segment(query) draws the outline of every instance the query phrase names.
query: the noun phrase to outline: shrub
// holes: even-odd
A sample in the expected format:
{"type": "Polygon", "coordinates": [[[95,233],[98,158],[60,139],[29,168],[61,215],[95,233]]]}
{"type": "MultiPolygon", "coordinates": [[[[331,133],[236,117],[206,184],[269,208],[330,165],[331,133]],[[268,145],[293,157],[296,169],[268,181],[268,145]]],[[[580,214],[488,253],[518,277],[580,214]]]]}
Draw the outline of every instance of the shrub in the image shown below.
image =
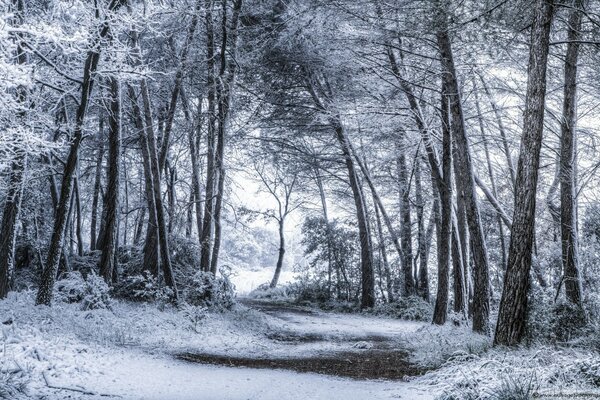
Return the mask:
{"type": "Polygon", "coordinates": [[[588,333],[586,311],[580,307],[565,300],[560,300],[554,303],[554,293],[550,290],[534,289],[530,301],[530,305],[528,313],[527,335],[528,341],[567,342],[588,333]]]}
{"type": "Polygon", "coordinates": [[[419,321],[431,321],[433,314],[433,309],[432,305],[421,298],[417,296],[412,296],[408,297],[402,297],[390,303],[386,303],[376,306],[373,312],[378,315],[384,315],[400,319],[419,321]]]}
{"type": "Polygon", "coordinates": [[[205,320],[208,315],[208,308],[201,306],[196,306],[188,304],[184,304],[181,308],[181,312],[184,317],[190,322],[190,327],[195,333],[200,333],[200,327],[201,323],[205,320]]]}
{"type": "Polygon", "coordinates": [[[225,270],[221,270],[220,276],[215,276],[211,273],[201,271],[194,274],[187,285],[182,290],[185,301],[191,305],[196,306],[205,307],[214,310],[224,310],[231,309],[235,303],[235,290],[225,270]]]}
{"type": "Polygon", "coordinates": [[[326,304],[331,298],[331,296],[327,285],[318,281],[311,281],[302,280],[291,285],[289,289],[291,294],[295,299],[296,302],[301,303],[309,303],[326,304]]]}
{"type": "Polygon", "coordinates": [[[155,301],[163,304],[168,302],[172,299],[173,293],[172,289],[163,285],[161,285],[157,278],[152,275],[149,271],[144,271],[143,273],[127,277],[114,287],[115,296],[132,301],[145,302],[151,302],[155,301]]]}
{"type": "Polygon", "coordinates": [[[574,338],[583,334],[587,323],[585,312],[583,308],[567,301],[562,301],[557,303],[552,307],[551,312],[550,328],[553,336],[558,342],[566,342],[571,340],[574,338]]]}
{"type": "Polygon", "coordinates": [[[250,293],[249,292],[249,297],[255,299],[263,299],[282,300],[282,301],[290,299],[289,287],[284,285],[278,286],[274,288],[270,288],[270,284],[265,283],[260,285],[250,293]]]}
{"type": "Polygon", "coordinates": [[[490,398],[497,400],[529,400],[533,398],[533,395],[536,389],[533,377],[521,377],[517,378],[509,376],[503,379],[500,386],[491,390],[491,394],[490,398]]]}
{"type": "Polygon", "coordinates": [[[81,303],[81,310],[104,309],[111,309],[111,299],[109,294],[110,288],[102,278],[92,272],[85,279],[78,270],[67,273],[66,278],[59,280],[56,284],[55,293],[58,300],[68,303],[81,303]]]}

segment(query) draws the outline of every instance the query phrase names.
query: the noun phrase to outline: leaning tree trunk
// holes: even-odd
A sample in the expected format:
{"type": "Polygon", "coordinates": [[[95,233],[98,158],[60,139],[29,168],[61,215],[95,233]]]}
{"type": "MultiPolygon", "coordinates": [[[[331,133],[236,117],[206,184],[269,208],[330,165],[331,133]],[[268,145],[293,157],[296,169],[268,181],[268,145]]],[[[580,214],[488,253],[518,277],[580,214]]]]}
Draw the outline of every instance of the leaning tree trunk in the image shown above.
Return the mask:
{"type": "Polygon", "coordinates": [[[552,0],[536,0],[531,35],[531,42],[528,72],[528,80],[521,147],[516,176],[514,210],[508,260],[494,341],[494,345],[515,345],[521,342],[525,331],[533,247],[535,224],[536,192],[538,179],[540,155],[543,133],[543,126],[545,106],[547,62],[549,49],[549,41],[553,12],[552,0]]]}
{"type": "Polygon", "coordinates": [[[108,153],[108,165],[107,178],[106,199],[105,203],[106,211],[106,218],[104,235],[104,244],[100,261],[100,274],[108,284],[113,283],[113,275],[115,267],[115,260],[118,224],[120,164],[121,142],[121,85],[117,78],[113,77],[110,80],[110,103],[109,126],[108,153]]]}
{"type": "Polygon", "coordinates": [[[369,308],[375,306],[375,283],[371,239],[369,235],[367,224],[366,206],[361,191],[360,185],[351,153],[348,138],[339,120],[334,122],[335,133],[343,155],[348,173],[349,180],[353,195],[357,213],[357,220],[359,232],[361,255],[361,308],[369,308]]]}
{"type": "Polygon", "coordinates": [[[577,204],[576,185],[576,167],[577,159],[576,150],[577,66],[579,51],[579,44],[582,21],[582,11],[585,0],[575,0],[568,22],[568,37],[567,52],[565,58],[563,116],[561,126],[560,182],[561,186],[561,227],[562,257],[565,291],[566,296],[569,301],[580,306],[582,301],[582,288],[578,260],[577,204]]]}
{"type": "MultiPolygon", "coordinates": [[[[42,273],[40,284],[35,304],[51,305],[54,285],[58,268],[65,234],[68,211],[72,193],[73,179],[77,164],[80,146],[83,139],[83,130],[89,102],[96,77],[95,75],[100,57],[101,43],[107,36],[109,32],[108,17],[105,18],[94,44],[87,55],[84,67],[84,72],[81,87],[81,98],[77,109],[72,141],[69,149],[69,153],[64,168],[59,201],[56,209],[54,225],[45,267],[42,273]]],[[[122,0],[111,0],[107,10],[112,13],[122,5],[122,0]]]]}
{"type": "Polygon", "coordinates": [[[451,120],[452,134],[455,144],[457,163],[459,167],[456,171],[460,184],[457,188],[458,192],[463,192],[465,199],[467,222],[469,229],[474,266],[473,327],[474,332],[489,334],[489,269],[486,246],[480,216],[479,207],[473,173],[473,168],[468,140],[466,132],[459,88],[448,31],[445,26],[436,34],[444,71],[443,78],[446,82],[449,93],[449,104],[451,120]]]}
{"type": "MultiPolygon", "coordinates": [[[[2,215],[2,225],[0,228],[0,299],[6,297],[10,287],[10,283],[14,269],[14,260],[18,218],[21,205],[24,175],[27,161],[27,154],[25,149],[15,148],[15,156],[11,163],[11,167],[9,177],[9,185],[2,215]]],[[[17,87],[17,101],[24,109],[17,114],[17,123],[24,123],[26,110],[27,90],[24,86],[17,87]]],[[[24,0],[13,0],[14,12],[14,21],[17,26],[22,25],[24,17],[24,0]]],[[[23,65],[27,63],[27,56],[20,41],[17,44],[17,63],[23,65]]],[[[21,34],[17,34],[17,38],[21,39],[21,34]]]]}

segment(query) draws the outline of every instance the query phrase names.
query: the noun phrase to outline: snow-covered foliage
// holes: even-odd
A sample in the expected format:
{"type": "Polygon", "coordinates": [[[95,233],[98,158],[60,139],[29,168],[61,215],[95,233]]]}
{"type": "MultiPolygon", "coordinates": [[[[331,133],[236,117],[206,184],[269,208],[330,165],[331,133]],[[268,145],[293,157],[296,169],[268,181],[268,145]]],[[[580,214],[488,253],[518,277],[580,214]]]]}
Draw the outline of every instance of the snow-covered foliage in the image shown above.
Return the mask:
{"type": "Polygon", "coordinates": [[[430,321],[433,314],[433,305],[425,301],[420,297],[414,296],[409,297],[403,297],[398,299],[393,302],[385,303],[377,306],[373,311],[376,315],[384,315],[395,318],[419,321],[430,321]]]}
{"type": "Polygon", "coordinates": [[[255,299],[268,299],[280,301],[292,301],[294,297],[291,297],[290,291],[288,285],[280,285],[272,289],[268,283],[265,283],[258,286],[258,287],[248,294],[248,297],[255,299]]]}
{"type": "Polygon", "coordinates": [[[57,281],[55,288],[55,297],[60,301],[70,303],[79,303],[82,310],[105,309],[111,309],[110,289],[104,280],[94,273],[90,273],[84,278],[79,271],[68,272],[65,278],[57,281]]]}
{"type": "Polygon", "coordinates": [[[185,301],[194,306],[200,306],[218,310],[222,310],[231,309],[235,303],[235,291],[227,274],[222,271],[220,275],[215,277],[212,273],[199,271],[191,277],[188,284],[183,289],[185,301]]]}

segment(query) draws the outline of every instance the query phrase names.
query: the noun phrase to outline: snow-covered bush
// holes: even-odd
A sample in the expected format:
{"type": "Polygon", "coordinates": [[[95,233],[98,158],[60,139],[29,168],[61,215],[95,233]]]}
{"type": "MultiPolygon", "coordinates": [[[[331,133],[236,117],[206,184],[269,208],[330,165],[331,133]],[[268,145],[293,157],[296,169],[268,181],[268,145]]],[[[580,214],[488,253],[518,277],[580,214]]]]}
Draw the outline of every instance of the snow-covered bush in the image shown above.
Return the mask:
{"type": "Polygon", "coordinates": [[[495,382],[484,382],[474,377],[467,377],[453,384],[451,388],[443,392],[436,400],[481,400],[485,399],[504,400],[531,400],[537,388],[532,377],[514,376],[508,375],[501,379],[499,383],[495,382]]]}
{"type": "Polygon", "coordinates": [[[587,325],[587,317],[584,309],[561,298],[555,303],[553,290],[543,290],[538,288],[533,291],[529,305],[527,331],[527,336],[529,341],[546,342],[568,342],[589,332],[587,325]]]}
{"type": "Polygon", "coordinates": [[[110,288],[103,279],[94,273],[90,273],[85,279],[79,271],[72,271],[67,274],[65,278],[58,281],[55,287],[55,297],[61,301],[68,303],[81,303],[81,310],[104,309],[111,309],[111,299],[109,294],[110,288]]]}
{"type": "Polygon", "coordinates": [[[286,301],[291,299],[289,288],[289,286],[285,285],[280,285],[274,288],[270,288],[270,285],[267,283],[259,285],[256,289],[249,293],[248,297],[255,299],[269,299],[273,300],[286,301]]]}
{"type": "Polygon", "coordinates": [[[191,305],[186,303],[184,303],[181,307],[180,311],[186,320],[190,322],[190,326],[193,331],[200,334],[200,326],[207,317],[209,311],[207,307],[191,305]]]}
{"type": "Polygon", "coordinates": [[[289,293],[294,297],[296,302],[301,303],[313,303],[318,305],[327,303],[332,298],[328,287],[324,282],[316,281],[300,280],[289,286],[289,293]]]}
{"type": "Polygon", "coordinates": [[[421,298],[417,296],[411,296],[406,298],[402,297],[392,302],[379,305],[372,311],[378,315],[386,315],[394,318],[418,321],[431,321],[433,314],[433,309],[432,305],[421,298]]]}
{"type": "Polygon", "coordinates": [[[215,276],[209,272],[199,271],[192,276],[182,290],[184,300],[191,305],[196,306],[206,307],[213,310],[227,310],[232,308],[235,303],[235,291],[234,287],[225,271],[221,271],[220,276],[215,276]]]}
{"type": "Polygon", "coordinates": [[[114,287],[114,292],[116,297],[132,301],[145,302],[153,302],[155,301],[161,304],[169,302],[173,296],[173,292],[171,288],[160,284],[159,280],[148,271],[141,272],[143,273],[126,277],[114,287]]]}

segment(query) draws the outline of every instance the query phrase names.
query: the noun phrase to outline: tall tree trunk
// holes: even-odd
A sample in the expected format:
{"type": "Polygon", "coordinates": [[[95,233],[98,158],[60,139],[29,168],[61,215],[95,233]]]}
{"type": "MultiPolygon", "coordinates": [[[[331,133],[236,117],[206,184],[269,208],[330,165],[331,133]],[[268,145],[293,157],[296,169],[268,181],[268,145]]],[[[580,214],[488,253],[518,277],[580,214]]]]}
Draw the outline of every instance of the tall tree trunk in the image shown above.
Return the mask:
{"type": "Polygon", "coordinates": [[[535,0],[533,23],[531,29],[531,42],[528,72],[528,79],[522,138],[516,178],[514,210],[508,260],[494,341],[495,345],[515,345],[521,342],[525,331],[533,247],[535,224],[536,193],[538,178],[540,155],[543,133],[543,126],[545,106],[547,62],[549,49],[549,41],[553,12],[553,2],[548,0],[535,0]]]}
{"type": "MultiPolygon", "coordinates": [[[[202,231],[202,213],[201,192],[200,179],[201,179],[198,141],[201,133],[202,121],[202,100],[201,96],[198,100],[198,109],[195,123],[190,128],[188,132],[188,143],[190,155],[192,172],[191,198],[194,200],[190,207],[195,207],[195,211],[196,225],[198,233],[198,237],[200,238],[202,231]]],[[[188,106],[188,102],[183,89],[181,93],[184,106],[183,108],[189,122],[191,123],[191,118],[188,106]]]]}
{"type": "MultiPolygon", "coordinates": [[[[333,268],[332,251],[332,238],[331,227],[328,214],[328,210],[324,187],[320,171],[320,167],[318,164],[313,167],[314,170],[315,178],[319,192],[323,214],[323,218],[326,226],[327,246],[327,253],[328,267],[327,271],[328,277],[328,292],[331,297],[332,277],[333,268]]],[[[339,299],[339,269],[337,272],[337,294],[339,299]]]]}
{"type": "MultiPolygon", "coordinates": [[[[395,299],[393,288],[393,283],[391,271],[390,266],[388,259],[387,254],[383,232],[381,219],[378,205],[374,195],[373,197],[375,214],[376,218],[377,235],[379,244],[379,248],[384,269],[382,270],[385,275],[387,296],[389,302],[393,302],[395,299]]],[[[380,278],[382,281],[383,277],[380,278]]]]}
{"type": "Polygon", "coordinates": [[[121,130],[121,85],[117,78],[113,77],[109,79],[110,83],[110,103],[109,126],[108,151],[108,163],[107,178],[106,199],[105,203],[106,209],[105,235],[104,244],[100,261],[100,274],[109,285],[113,280],[113,275],[115,268],[115,258],[117,241],[120,177],[121,130]]]}
{"type": "Polygon", "coordinates": [[[98,144],[95,174],[94,186],[92,198],[92,208],[90,226],[90,250],[92,251],[96,250],[97,236],[97,232],[98,210],[101,188],[102,164],[105,150],[104,141],[104,119],[101,112],[99,115],[99,123],[98,144]]]}
{"type": "MultiPolygon", "coordinates": [[[[484,127],[484,123],[477,88],[477,87],[474,88],[476,111],[477,109],[479,127],[482,137],[482,141],[486,158],[486,162],[491,185],[492,193],[495,199],[498,197],[497,189],[494,171],[492,165],[489,149],[487,135],[484,127]]],[[[501,269],[505,271],[506,265],[506,253],[503,222],[500,214],[498,212],[497,221],[499,240],[501,260],[501,269]]]]}
{"type": "Polygon", "coordinates": [[[441,105],[442,135],[442,171],[439,171],[437,163],[433,162],[433,156],[430,157],[433,179],[436,184],[440,201],[440,217],[438,227],[437,243],[438,251],[438,284],[433,319],[433,324],[442,325],[446,322],[448,305],[449,277],[449,272],[451,249],[450,245],[452,232],[452,179],[451,175],[452,167],[452,138],[449,123],[448,97],[446,85],[443,85],[441,105]]]}
{"type": "MultiPolygon", "coordinates": [[[[144,176],[144,185],[148,211],[148,221],[143,251],[143,261],[145,269],[149,271],[153,276],[157,277],[159,273],[159,248],[157,238],[157,225],[156,208],[152,176],[150,164],[150,157],[148,147],[148,140],[146,134],[145,122],[142,116],[134,88],[128,84],[128,92],[132,105],[132,110],[135,127],[139,133],[138,135],[140,144],[144,176]]],[[[141,228],[137,231],[141,235],[141,228]]],[[[134,32],[134,38],[138,37],[134,32]]],[[[142,217],[140,223],[144,222],[142,217]]]]}
{"type": "MultiPolygon", "coordinates": [[[[83,130],[89,102],[92,93],[95,80],[95,75],[100,57],[101,43],[109,32],[108,17],[105,18],[98,33],[98,37],[88,53],[86,58],[81,88],[81,97],[77,110],[72,139],[64,169],[59,201],[56,211],[53,231],[45,267],[42,273],[40,285],[37,295],[36,304],[50,305],[52,300],[54,286],[66,229],[67,215],[72,194],[73,178],[77,164],[80,146],[83,139],[83,130]]],[[[122,0],[111,0],[108,6],[109,13],[114,11],[122,5],[122,0]]]]}
{"type": "Polygon", "coordinates": [[[178,302],[178,294],[171,263],[167,228],[161,190],[161,177],[157,152],[156,139],[152,123],[152,112],[148,88],[144,78],[141,82],[141,90],[144,114],[145,116],[145,127],[150,165],[150,169],[153,186],[154,203],[156,208],[156,217],[161,264],[163,275],[166,285],[170,287],[174,293],[174,300],[178,302]]]}
{"type": "Polygon", "coordinates": [[[417,279],[418,284],[416,284],[419,294],[424,300],[429,301],[430,294],[429,291],[428,265],[427,242],[424,213],[425,205],[425,201],[423,197],[421,167],[421,161],[420,157],[416,157],[414,170],[415,172],[415,191],[416,209],[418,232],[418,255],[419,263],[417,279]]]}
{"type": "Polygon", "coordinates": [[[225,153],[226,130],[228,124],[231,102],[233,91],[232,89],[235,78],[237,66],[236,54],[237,50],[238,26],[243,0],[235,0],[233,4],[231,23],[227,24],[227,0],[222,0],[222,14],[223,12],[222,27],[221,64],[219,74],[219,84],[217,85],[218,113],[217,147],[216,151],[215,166],[217,170],[218,179],[214,213],[215,231],[214,241],[211,262],[211,273],[216,274],[217,270],[219,254],[221,242],[221,220],[222,206],[224,194],[224,186],[226,175],[224,159],[225,153]],[[232,59],[227,60],[227,53],[232,59]]]}
{"type": "Polygon", "coordinates": [[[578,63],[580,33],[582,24],[582,10],[585,5],[585,0],[574,0],[572,9],[568,22],[568,42],[565,60],[563,114],[561,129],[560,181],[561,185],[561,226],[562,258],[566,298],[571,302],[580,306],[582,301],[582,288],[578,260],[577,204],[576,173],[577,156],[575,143],[577,134],[576,130],[577,116],[577,61],[578,63]]]}
{"type": "Polygon", "coordinates": [[[74,196],[75,208],[76,216],[75,225],[77,241],[77,253],[79,257],[83,257],[84,253],[83,244],[82,221],[82,217],[81,212],[82,211],[80,194],[80,183],[79,175],[78,171],[75,178],[74,187],[74,196]]]}
{"type": "Polygon", "coordinates": [[[464,192],[467,220],[469,229],[474,265],[473,331],[485,334],[489,334],[489,269],[486,246],[481,222],[468,139],[466,133],[459,87],[452,52],[451,44],[446,24],[437,32],[437,39],[444,69],[444,74],[443,78],[446,82],[449,94],[449,104],[453,139],[456,145],[456,155],[459,167],[456,171],[460,184],[457,188],[458,193],[464,192]]]}
{"type": "Polygon", "coordinates": [[[402,252],[401,257],[402,269],[404,280],[403,296],[408,297],[416,294],[412,262],[413,255],[412,248],[412,224],[410,208],[410,188],[407,164],[406,164],[404,132],[401,132],[397,149],[398,187],[399,185],[400,207],[401,231],[401,240],[402,252]]]}
{"type": "Polygon", "coordinates": [[[200,266],[201,270],[206,272],[210,271],[211,257],[211,245],[213,220],[215,181],[215,154],[216,122],[217,118],[216,111],[216,90],[215,67],[215,48],[214,31],[212,10],[213,4],[213,0],[206,0],[205,5],[205,17],[207,49],[207,80],[208,92],[207,96],[208,110],[207,145],[207,161],[205,195],[204,215],[200,240],[201,245],[200,262],[200,266]]]}
{"type": "MultiPolygon", "coordinates": [[[[9,178],[9,186],[2,214],[2,225],[0,228],[0,299],[5,298],[8,293],[14,269],[15,244],[17,233],[17,224],[21,205],[24,177],[27,160],[27,154],[26,149],[15,148],[15,156],[11,163],[9,178]]],[[[17,87],[17,101],[21,106],[23,110],[18,113],[16,122],[25,123],[26,112],[27,90],[25,87],[17,87]]],[[[12,0],[14,25],[19,26],[23,24],[24,16],[24,0],[12,0]]],[[[21,35],[17,34],[17,63],[24,66],[27,62],[27,56],[20,41],[21,35]]]]}
{"type": "Polygon", "coordinates": [[[351,152],[348,139],[340,121],[338,120],[334,122],[334,126],[337,140],[340,145],[345,162],[357,212],[357,220],[359,231],[361,254],[361,308],[372,308],[375,304],[375,288],[373,262],[371,239],[368,231],[366,209],[354,163],[351,152]]]}

